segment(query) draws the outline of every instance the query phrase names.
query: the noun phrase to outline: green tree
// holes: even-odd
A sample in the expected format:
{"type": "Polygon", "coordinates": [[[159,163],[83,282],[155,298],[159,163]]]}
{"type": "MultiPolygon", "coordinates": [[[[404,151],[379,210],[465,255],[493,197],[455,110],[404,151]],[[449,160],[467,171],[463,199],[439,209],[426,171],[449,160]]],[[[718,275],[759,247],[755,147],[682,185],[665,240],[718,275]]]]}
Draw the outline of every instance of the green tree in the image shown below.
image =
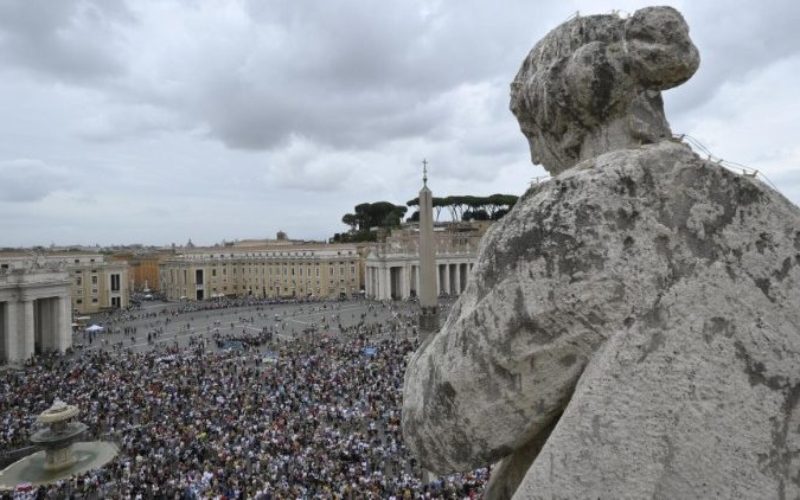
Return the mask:
{"type": "Polygon", "coordinates": [[[473,210],[469,210],[464,213],[462,220],[467,221],[486,221],[491,219],[485,209],[475,209],[473,210]]]}
{"type": "Polygon", "coordinates": [[[358,226],[359,221],[356,215],[351,213],[346,213],[342,218],[342,222],[350,227],[351,232],[355,232],[358,226]]]}
{"type": "Polygon", "coordinates": [[[406,206],[396,205],[386,201],[379,201],[372,203],[362,203],[354,206],[354,213],[347,213],[341,218],[342,222],[350,227],[350,233],[335,234],[333,238],[336,241],[346,242],[377,241],[377,228],[391,229],[400,225],[408,209],[406,206]]]}
{"type": "MultiPolygon", "coordinates": [[[[442,209],[447,208],[452,221],[471,220],[482,220],[483,214],[487,214],[488,219],[497,220],[496,212],[503,210],[500,216],[508,212],[517,201],[518,196],[507,194],[495,194],[483,197],[470,195],[456,195],[444,197],[433,197],[432,202],[435,213],[435,220],[438,221],[442,209]]],[[[405,203],[410,207],[418,207],[419,199],[415,198],[405,203]]]]}

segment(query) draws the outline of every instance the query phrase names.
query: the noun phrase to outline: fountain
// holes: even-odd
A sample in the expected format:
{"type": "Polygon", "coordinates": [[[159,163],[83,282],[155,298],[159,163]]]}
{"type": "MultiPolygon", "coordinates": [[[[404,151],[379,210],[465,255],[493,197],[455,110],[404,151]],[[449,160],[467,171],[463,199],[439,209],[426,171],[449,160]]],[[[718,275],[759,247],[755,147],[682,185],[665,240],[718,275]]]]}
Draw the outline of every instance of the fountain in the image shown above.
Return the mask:
{"type": "Polygon", "coordinates": [[[30,441],[41,450],[21,459],[0,472],[0,490],[14,488],[21,484],[41,485],[57,481],[100,467],[115,457],[119,449],[114,443],[101,441],[85,442],[76,441],[87,431],[87,426],[79,421],[70,421],[79,414],[79,409],[75,406],[56,400],[51,407],[40,414],[37,418],[37,423],[48,426],[35,432],[30,441]]]}

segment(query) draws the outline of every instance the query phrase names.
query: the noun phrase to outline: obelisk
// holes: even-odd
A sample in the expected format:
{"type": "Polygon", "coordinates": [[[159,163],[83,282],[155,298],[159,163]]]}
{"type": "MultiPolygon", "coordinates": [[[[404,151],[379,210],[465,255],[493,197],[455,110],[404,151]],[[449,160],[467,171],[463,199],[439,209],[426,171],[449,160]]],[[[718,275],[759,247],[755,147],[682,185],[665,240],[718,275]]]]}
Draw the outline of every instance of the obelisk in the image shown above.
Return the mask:
{"type": "Polygon", "coordinates": [[[436,284],[435,245],[433,226],[432,193],[427,186],[427,160],[423,160],[423,186],[419,193],[419,275],[420,279],[419,296],[421,310],[419,318],[420,340],[423,341],[439,329],[436,284]]]}

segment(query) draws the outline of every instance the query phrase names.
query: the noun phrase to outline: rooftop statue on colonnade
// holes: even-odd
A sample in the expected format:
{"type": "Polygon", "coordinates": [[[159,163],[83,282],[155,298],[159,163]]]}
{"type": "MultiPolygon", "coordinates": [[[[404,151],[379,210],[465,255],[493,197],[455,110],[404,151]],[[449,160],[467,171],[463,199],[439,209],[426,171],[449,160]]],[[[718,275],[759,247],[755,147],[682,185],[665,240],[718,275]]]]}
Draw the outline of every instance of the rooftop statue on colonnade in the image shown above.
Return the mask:
{"type": "Polygon", "coordinates": [[[779,498],[800,496],[800,247],[800,209],[755,178],[741,176],[697,156],[689,147],[672,139],[659,92],[689,80],[700,62],[682,15],[670,7],[641,8],[626,20],[614,15],[579,17],[558,26],[532,49],[511,86],[511,108],[531,146],[533,161],[544,165],[554,178],[529,188],[510,213],[492,227],[484,238],[467,287],[441,330],[424,342],[409,362],[404,389],[403,428],[406,441],[425,467],[440,474],[494,464],[488,498],[779,498]]]}

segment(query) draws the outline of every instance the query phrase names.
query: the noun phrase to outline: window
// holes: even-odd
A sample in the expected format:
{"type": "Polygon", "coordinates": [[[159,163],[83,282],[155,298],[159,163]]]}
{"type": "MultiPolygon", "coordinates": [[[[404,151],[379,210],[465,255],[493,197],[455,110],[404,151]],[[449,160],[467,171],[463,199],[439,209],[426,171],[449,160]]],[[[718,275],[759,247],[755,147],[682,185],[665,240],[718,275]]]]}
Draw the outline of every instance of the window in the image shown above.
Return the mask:
{"type": "Polygon", "coordinates": [[[95,297],[96,298],[92,298],[92,303],[98,303],[98,299],[95,297]]]}
{"type": "Polygon", "coordinates": [[[217,271],[216,269],[212,269],[212,277],[216,277],[217,275],[217,271]]]}
{"type": "Polygon", "coordinates": [[[82,299],[77,299],[76,302],[76,304],[82,304],[82,299]]]}
{"type": "Polygon", "coordinates": [[[76,278],[76,285],[80,286],[81,284],[82,286],[82,279],[80,276],[76,278]]]}
{"type": "Polygon", "coordinates": [[[120,290],[120,275],[118,274],[112,274],[111,277],[111,291],[114,292],[119,292],[120,290]]]}
{"type": "Polygon", "coordinates": [[[96,276],[92,276],[92,285],[97,285],[98,281],[98,277],[95,275],[96,276]]]}

